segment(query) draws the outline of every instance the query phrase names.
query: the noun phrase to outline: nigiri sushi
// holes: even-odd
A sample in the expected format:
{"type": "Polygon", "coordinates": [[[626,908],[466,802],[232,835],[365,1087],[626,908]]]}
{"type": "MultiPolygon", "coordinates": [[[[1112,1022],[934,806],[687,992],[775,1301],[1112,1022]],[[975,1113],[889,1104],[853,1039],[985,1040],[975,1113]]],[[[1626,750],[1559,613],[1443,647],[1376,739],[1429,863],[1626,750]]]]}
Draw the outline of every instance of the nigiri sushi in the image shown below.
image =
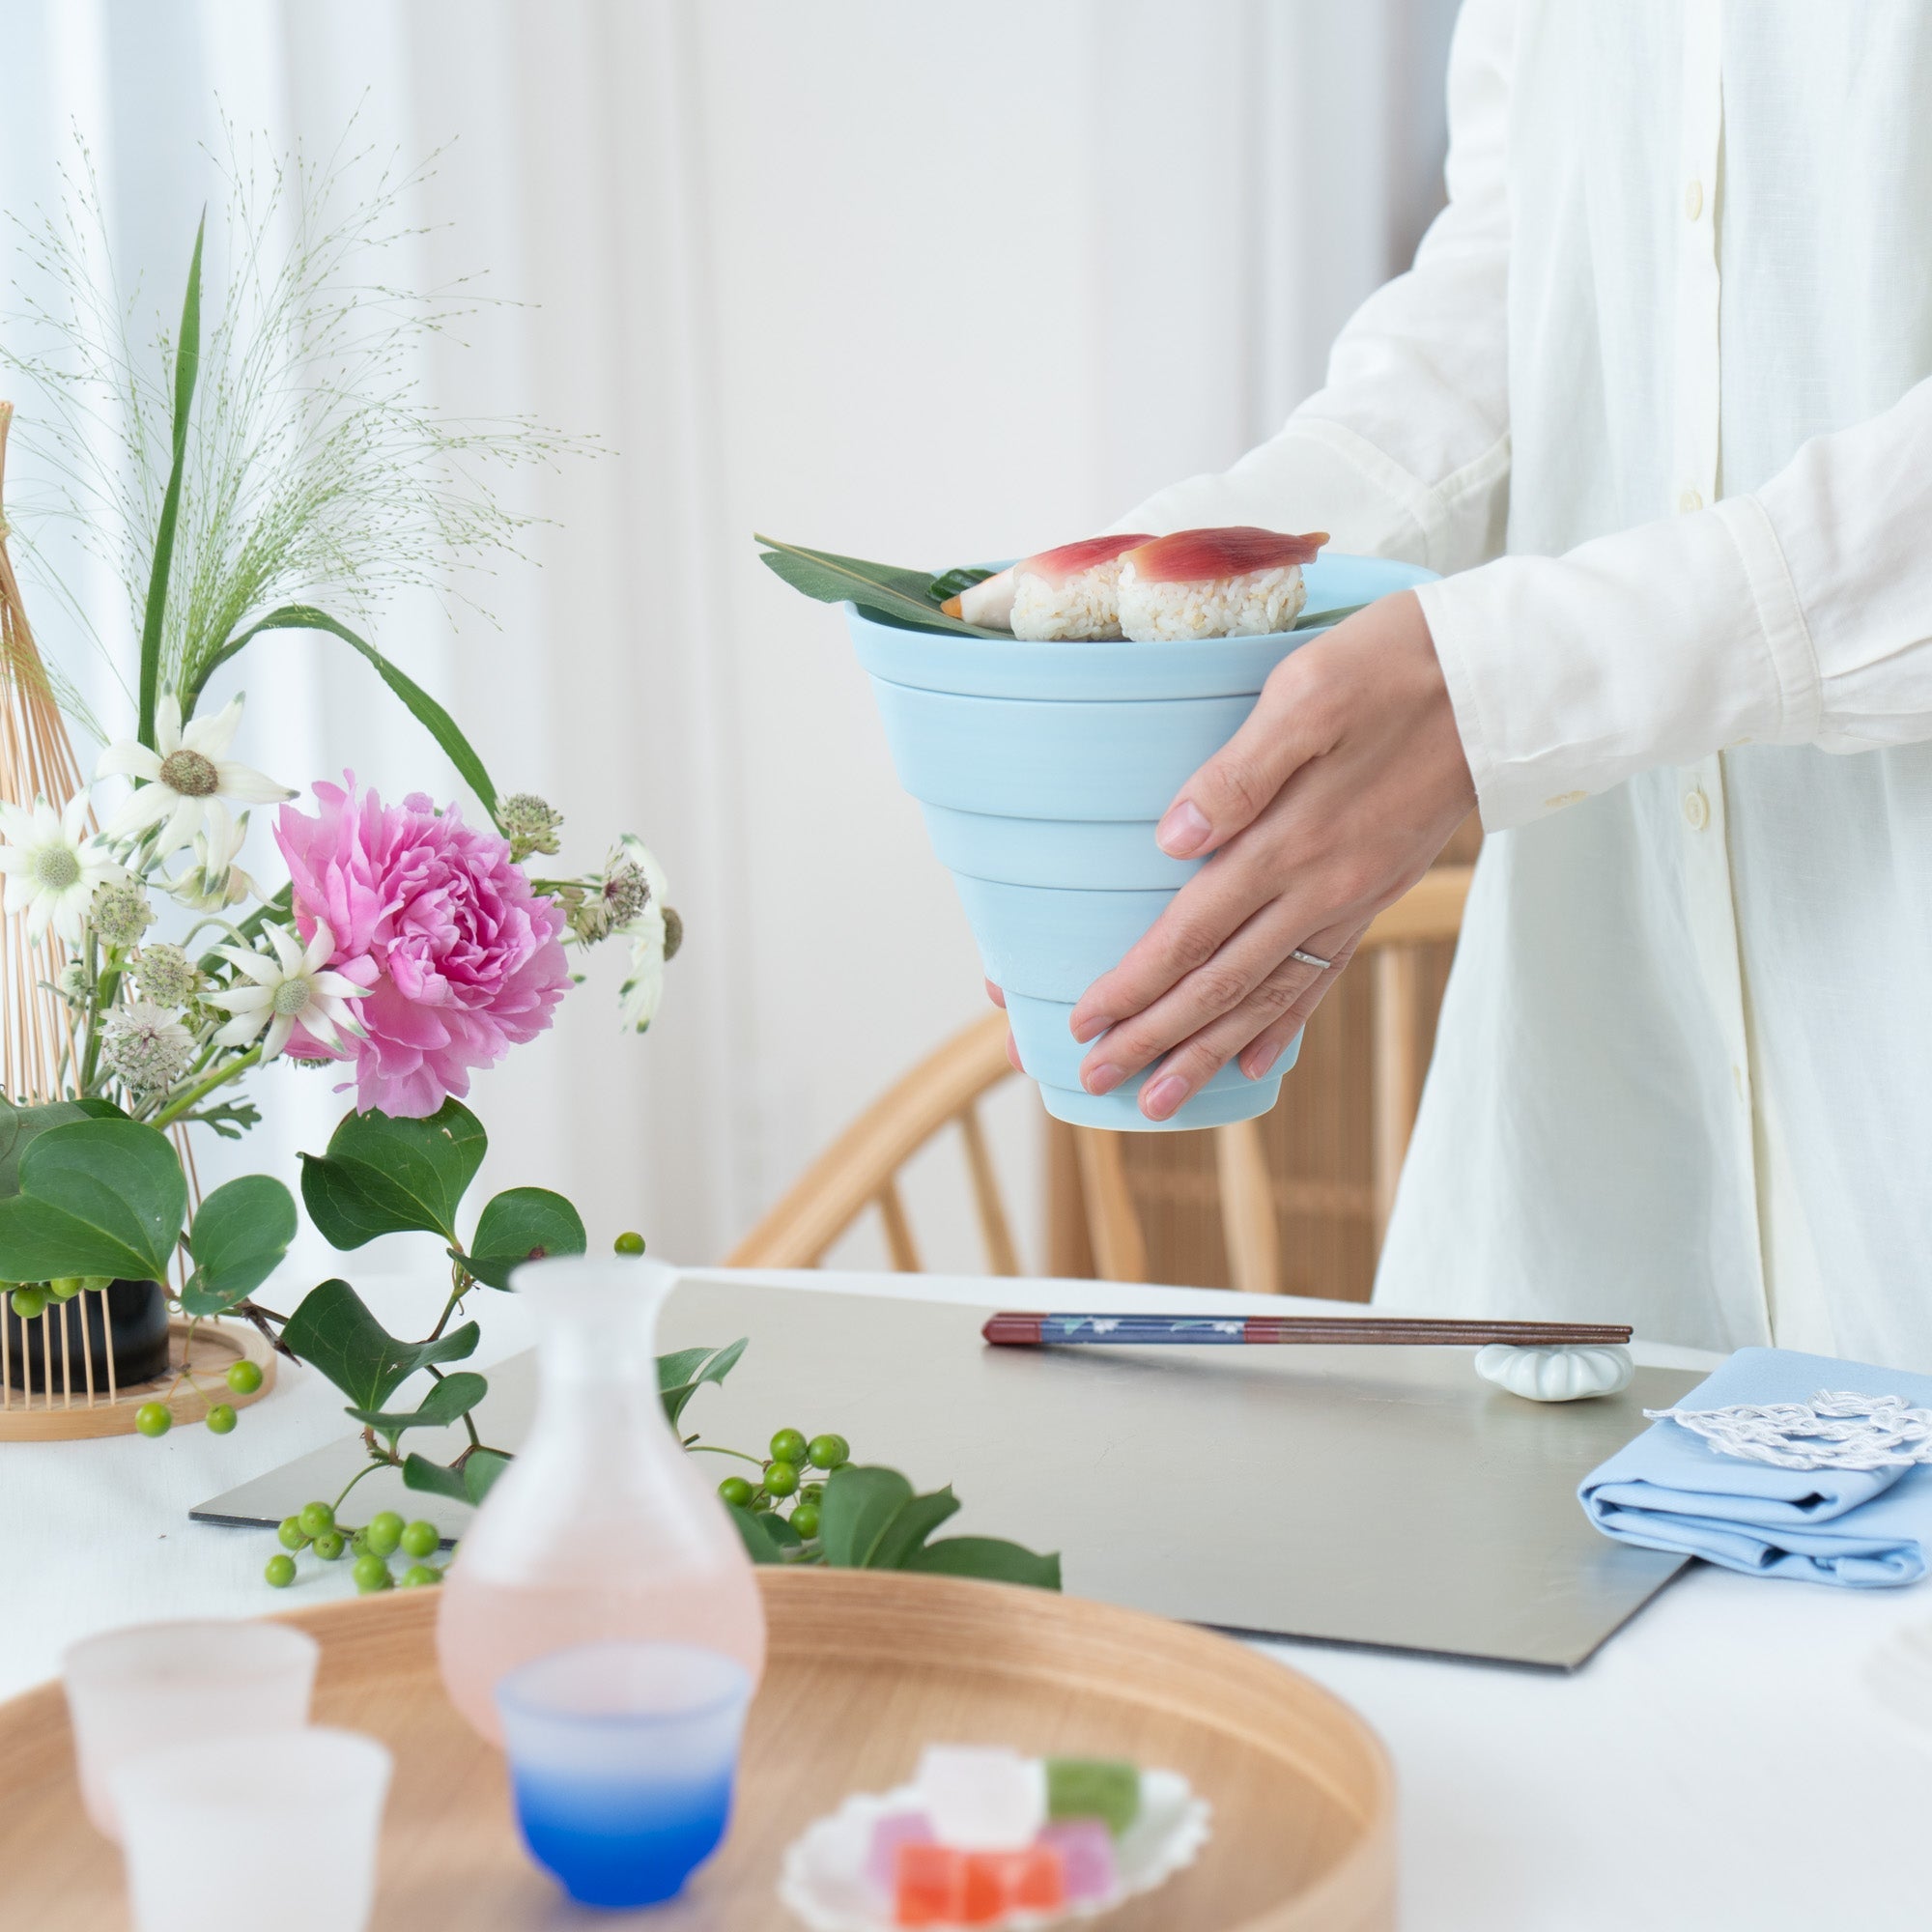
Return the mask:
{"type": "Polygon", "coordinates": [[[1265,635],[1292,629],[1307,599],[1300,566],[1312,561],[1328,539],[1326,533],[1293,535],[1248,526],[1180,531],[1139,543],[1119,559],[1117,591],[1120,630],[1129,640],[1148,641],[1265,635]]]}
{"type": "Polygon", "coordinates": [[[1116,594],[1122,554],[1151,541],[1145,532],[1091,538],[1037,554],[963,591],[942,607],[948,613],[985,627],[1010,629],[1017,638],[1034,641],[1117,639],[1122,634],[1116,594]]]}

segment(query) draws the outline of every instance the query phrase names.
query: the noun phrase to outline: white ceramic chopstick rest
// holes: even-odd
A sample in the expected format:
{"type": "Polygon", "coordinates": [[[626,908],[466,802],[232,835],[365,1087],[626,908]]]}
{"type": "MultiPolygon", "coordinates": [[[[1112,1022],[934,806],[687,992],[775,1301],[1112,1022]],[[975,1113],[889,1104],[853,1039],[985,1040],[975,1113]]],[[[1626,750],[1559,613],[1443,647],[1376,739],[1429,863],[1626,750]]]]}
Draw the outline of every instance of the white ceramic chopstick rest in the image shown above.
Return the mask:
{"type": "Polygon", "coordinates": [[[1479,1375],[1520,1397],[1536,1402],[1568,1402],[1615,1394],[1629,1385],[1634,1373],[1632,1352],[1621,1345],[1576,1348],[1535,1348],[1492,1344],[1476,1353],[1474,1366],[1479,1375]]]}

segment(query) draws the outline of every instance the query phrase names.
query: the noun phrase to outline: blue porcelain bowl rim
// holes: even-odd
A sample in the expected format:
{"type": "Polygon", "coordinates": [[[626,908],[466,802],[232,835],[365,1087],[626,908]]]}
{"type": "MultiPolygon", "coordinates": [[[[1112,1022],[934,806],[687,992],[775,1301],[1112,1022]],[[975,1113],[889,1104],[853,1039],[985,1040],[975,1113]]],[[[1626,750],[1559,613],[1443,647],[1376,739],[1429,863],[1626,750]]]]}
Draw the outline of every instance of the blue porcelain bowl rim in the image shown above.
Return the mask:
{"type": "MultiPolygon", "coordinates": [[[[1116,640],[1044,643],[929,631],[889,621],[849,601],[842,605],[864,668],[876,677],[912,688],[953,695],[1095,701],[1177,698],[1255,694],[1284,655],[1332,627],[1314,623],[1285,633],[1183,641],[1116,640]]],[[[1370,596],[1386,595],[1435,579],[1435,572],[1397,560],[1325,552],[1304,570],[1310,598],[1303,614],[1350,609],[1370,596]]]]}
{"type": "Polygon", "coordinates": [[[686,1725],[716,1717],[735,1706],[748,1705],[754,1689],[750,1674],[735,1660],[703,1646],[680,1643],[609,1639],[558,1649],[528,1660],[504,1674],[494,1687],[493,1696],[502,1713],[595,1728],[686,1725]],[[714,1696],[670,1710],[613,1709],[577,1710],[533,1692],[528,1681],[561,1661],[597,1653],[643,1651],[661,1654],[681,1654],[726,1672],[730,1682],[714,1696]]]}

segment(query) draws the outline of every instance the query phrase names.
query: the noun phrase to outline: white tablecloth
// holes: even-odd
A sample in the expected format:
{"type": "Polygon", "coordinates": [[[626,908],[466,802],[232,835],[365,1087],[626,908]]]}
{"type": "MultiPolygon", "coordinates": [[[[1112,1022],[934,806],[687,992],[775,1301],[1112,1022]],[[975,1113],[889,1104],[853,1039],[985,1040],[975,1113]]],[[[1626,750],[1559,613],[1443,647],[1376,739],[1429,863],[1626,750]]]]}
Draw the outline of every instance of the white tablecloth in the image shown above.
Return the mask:
{"type": "MultiPolygon", "coordinates": [[[[1751,1579],[1695,1565],[1574,1676],[1307,1645],[1262,1645],[1350,1700],[1386,1739],[1400,1774],[1404,1925],[1412,1932],[1710,1932],[1925,1923],[1924,1821],[1932,1807],[1932,1753],[1865,1689],[1866,1658],[1901,1623],[1932,1621],[1932,1591],[1854,1591],[1751,1579]]],[[[345,1433],[338,1395],[311,1372],[285,1370],[285,1384],[225,1438],[182,1427],[157,1443],[132,1437],[74,1444],[0,1445],[0,1696],[54,1674],[63,1645],[94,1630],[171,1614],[259,1614],[349,1591],[348,1566],[304,1566],[305,1582],[279,1596],[260,1580],[272,1537],[187,1522],[191,1504],[345,1433]]],[[[804,1288],[1011,1304],[1012,1282],[823,1273],[781,1277],[804,1288]]],[[[1018,1297],[1030,1305],[1171,1307],[1173,1291],[1058,1283],[1018,1297]]],[[[528,1344],[525,1315],[511,1296],[488,1297],[481,1366],[528,1344]]],[[[1706,1360],[1680,1350],[1638,1348],[1639,1360],[1690,1367],[1706,1360]]],[[[414,1313],[385,1288],[383,1311],[400,1332],[414,1313]]],[[[1254,1304],[1229,1294],[1205,1304],[1251,1314],[1254,1304]]],[[[419,1294],[428,1321],[438,1305],[429,1276],[419,1294]]]]}

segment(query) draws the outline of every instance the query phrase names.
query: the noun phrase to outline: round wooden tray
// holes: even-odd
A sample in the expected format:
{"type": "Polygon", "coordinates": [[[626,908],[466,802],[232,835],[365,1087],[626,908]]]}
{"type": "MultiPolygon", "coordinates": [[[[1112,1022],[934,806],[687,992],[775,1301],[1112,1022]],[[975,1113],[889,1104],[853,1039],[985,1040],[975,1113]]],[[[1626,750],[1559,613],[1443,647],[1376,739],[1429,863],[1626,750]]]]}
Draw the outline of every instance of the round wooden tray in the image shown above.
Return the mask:
{"type": "MultiPolygon", "coordinates": [[[[1378,1739],[1347,1706],[1290,1667],[1197,1629],[1050,1593],[934,1577],[803,1569],[759,1572],[771,1625],[770,1665],[752,1716],[732,1831],[724,1849],[674,1904],[642,1914],[576,1913],[524,1855],[511,1817],[502,1761],[464,1726],[440,1690],[433,1660],[434,1590],[397,1592],[290,1615],[324,1641],[315,1717],[382,1737],[397,1753],[373,1932],[461,1926],[467,1932],[554,1932],[566,1925],[651,1926],[669,1932],[774,1932],[793,1922],[775,1895],[781,1852],[808,1823],[855,1789],[884,1790],[907,1778],[925,1741],[1001,1743],[1028,1750],[1120,1755],[1182,1771],[1213,1804],[1213,1836],[1191,1869],[1105,1920],[1110,1932],[1380,1932],[1394,1926],[1393,1773],[1378,1739]]],[[[88,1825],[78,1802],[62,1690],[51,1684],[0,1706],[0,1861],[10,1922],[78,1932],[126,1932],[121,1865],[88,1825]]],[[[270,1925],[273,1901],[257,1901],[242,1917],[270,1925]]]]}
{"type": "Polygon", "coordinates": [[[120,1387],[110,1399],[102,1374],[97,1394],[90,1399],[83,1386],[30,1394],[17,1389],[0,1390],[0,1442],[71,1440],[135,1433],[134,1412],[147,1402],[164,1398],[176,1423],[200,1423],[215,1401],[225,1401],[237,1409],[262,1400],[274,1386],[277,1360],[271,1347],[256,1328],[246,1322],[204,1321],[194,1325],[193,1339],[196,1383],[184,1382],[169,1395],[183,1363],[191,1325],[185,1319],[176,1318],[169,1322],[170,1368],[159,1378],[120,1387]],[[246,1396],[231,1392],[221,1380],[229,1365],[242,1357],[256,1362],[264,1377],[259,1388],[246,1396]]]}

